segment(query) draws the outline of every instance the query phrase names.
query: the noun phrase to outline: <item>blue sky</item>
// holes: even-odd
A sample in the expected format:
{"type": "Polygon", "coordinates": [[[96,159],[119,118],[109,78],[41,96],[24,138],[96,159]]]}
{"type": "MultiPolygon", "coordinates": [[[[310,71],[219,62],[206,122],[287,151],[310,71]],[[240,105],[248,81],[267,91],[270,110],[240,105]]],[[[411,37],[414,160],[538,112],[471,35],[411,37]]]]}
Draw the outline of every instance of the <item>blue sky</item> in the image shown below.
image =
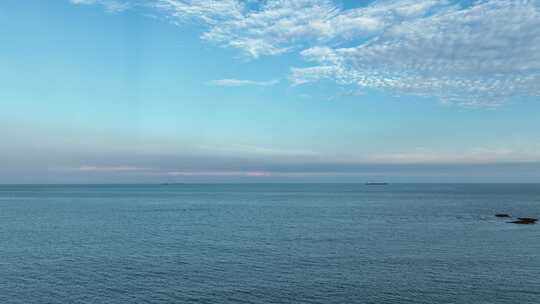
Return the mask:
{"type": "Polygon", "coordinates": [[[540,180],[540,1],[460,1],[402,0],[356,1],[304,0],[295,1],[179,0],[84,0],[26,1],[4,0],[0,5],[0,78],[2,85],[0,92],[0,183],[171,182],[270,182],[283,181],[362,182],[370,180],[409,181],[503,181],[535,182],[540,180]]]}

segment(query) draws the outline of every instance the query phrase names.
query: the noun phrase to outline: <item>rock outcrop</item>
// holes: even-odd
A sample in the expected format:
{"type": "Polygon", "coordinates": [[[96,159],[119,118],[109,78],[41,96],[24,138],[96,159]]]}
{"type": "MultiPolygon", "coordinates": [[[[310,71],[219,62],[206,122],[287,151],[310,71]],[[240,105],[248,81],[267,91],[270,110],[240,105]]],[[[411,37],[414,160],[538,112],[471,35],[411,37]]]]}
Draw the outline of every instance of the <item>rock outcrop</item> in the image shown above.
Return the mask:
{"type": "Polygon", "coordinates": [[[518,218],[518,220],[510,222],[510,223],[519,224],[537,224],[535,223],[539,220],[535,218],[518,218]]]}

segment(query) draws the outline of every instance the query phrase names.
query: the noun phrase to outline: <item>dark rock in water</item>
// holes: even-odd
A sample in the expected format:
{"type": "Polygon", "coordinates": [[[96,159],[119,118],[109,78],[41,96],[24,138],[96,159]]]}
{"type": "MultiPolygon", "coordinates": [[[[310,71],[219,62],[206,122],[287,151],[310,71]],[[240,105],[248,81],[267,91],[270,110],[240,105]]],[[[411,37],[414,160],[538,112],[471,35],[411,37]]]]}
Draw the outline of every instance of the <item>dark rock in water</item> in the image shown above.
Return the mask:
{"type": "Polygon", "coordinates": [[[509,218],[512,216],[508,214],[504,214],[500,213],[502,214],[495,214],[496,217],[501,218],[509,218]]]}
{"type": "Polygon", "coordinates": [[[532,218],[518,218],[518,220],[510,222],[510,223],[519,224],[537,224],[535,223],[539,220],[538,219],[532,218]]]}
{"type": "Polygon", "coordinates": [[[527,221],[533,221],[535,222],[539,220],[535,218],[525,218],[519,217],[521,218],[517,218],[520,220],[527,221]]]}

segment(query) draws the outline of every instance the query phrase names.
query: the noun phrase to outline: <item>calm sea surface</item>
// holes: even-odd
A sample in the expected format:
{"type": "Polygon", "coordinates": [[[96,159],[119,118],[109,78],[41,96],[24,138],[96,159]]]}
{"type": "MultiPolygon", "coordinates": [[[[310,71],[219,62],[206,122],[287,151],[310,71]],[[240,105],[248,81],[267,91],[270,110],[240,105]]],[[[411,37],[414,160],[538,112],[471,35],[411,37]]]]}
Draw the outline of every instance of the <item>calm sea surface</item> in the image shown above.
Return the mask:
{"type": "Polygon", "coordinates": [[[384,186],[367,186],[359,184],[314,184],[280,185],[257,185],[0,186],[0,303],[398,303],[540,303],[540,225],[515,225],[494,217],[494,213],[507,212],[517,216],[540,216],[540,185],[440,185],[400,184],[384,186]]]}

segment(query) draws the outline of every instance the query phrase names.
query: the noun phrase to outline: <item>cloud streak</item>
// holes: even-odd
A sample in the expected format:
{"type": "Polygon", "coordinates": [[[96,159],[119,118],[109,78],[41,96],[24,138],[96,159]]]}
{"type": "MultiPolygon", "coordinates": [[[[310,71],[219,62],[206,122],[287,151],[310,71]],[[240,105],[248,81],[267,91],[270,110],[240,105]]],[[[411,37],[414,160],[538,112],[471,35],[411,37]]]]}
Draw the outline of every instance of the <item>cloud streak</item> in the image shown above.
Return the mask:
{"type": "Polygon", "coordinates": [[[95,4],[102,5],[109,12],[121,12],[129,9],[134,3],[132,3],[126,0],[127,1],[109,0],[71,0],[69,1],[73,4],[80,5],[91,5],[95,4]]]}
{"type": "MultiPolygon", "coordinates": [[[[441,0],[383,0],[373,1],[362,7],[346,8],[331,0],[300,0],[292,1],[278,0],[256,1],[224,0],[155,0],[123,2],[108,0],[70,0],[74,3],[83,4],[97,3],[104,5],[141,5],[156,9],[178,24],[194,22],[201,24],[206,28],[200,38],[219,46],[236,49],[250,59],[296,52],[306,62],[291,68],[290,80],[293,84],[301,85],[327,79],[342,85],[350,85],[398,94],[436,98],[446,103],[473,106],[497,106],[518,97],[540,97],[540,0],[479,0],[471,1],[441,0]]],[[[234,86],[251,85],[269,85],[269,83],[245,80],[225,79],[214,81],[216,85],[234,86]]]]}

